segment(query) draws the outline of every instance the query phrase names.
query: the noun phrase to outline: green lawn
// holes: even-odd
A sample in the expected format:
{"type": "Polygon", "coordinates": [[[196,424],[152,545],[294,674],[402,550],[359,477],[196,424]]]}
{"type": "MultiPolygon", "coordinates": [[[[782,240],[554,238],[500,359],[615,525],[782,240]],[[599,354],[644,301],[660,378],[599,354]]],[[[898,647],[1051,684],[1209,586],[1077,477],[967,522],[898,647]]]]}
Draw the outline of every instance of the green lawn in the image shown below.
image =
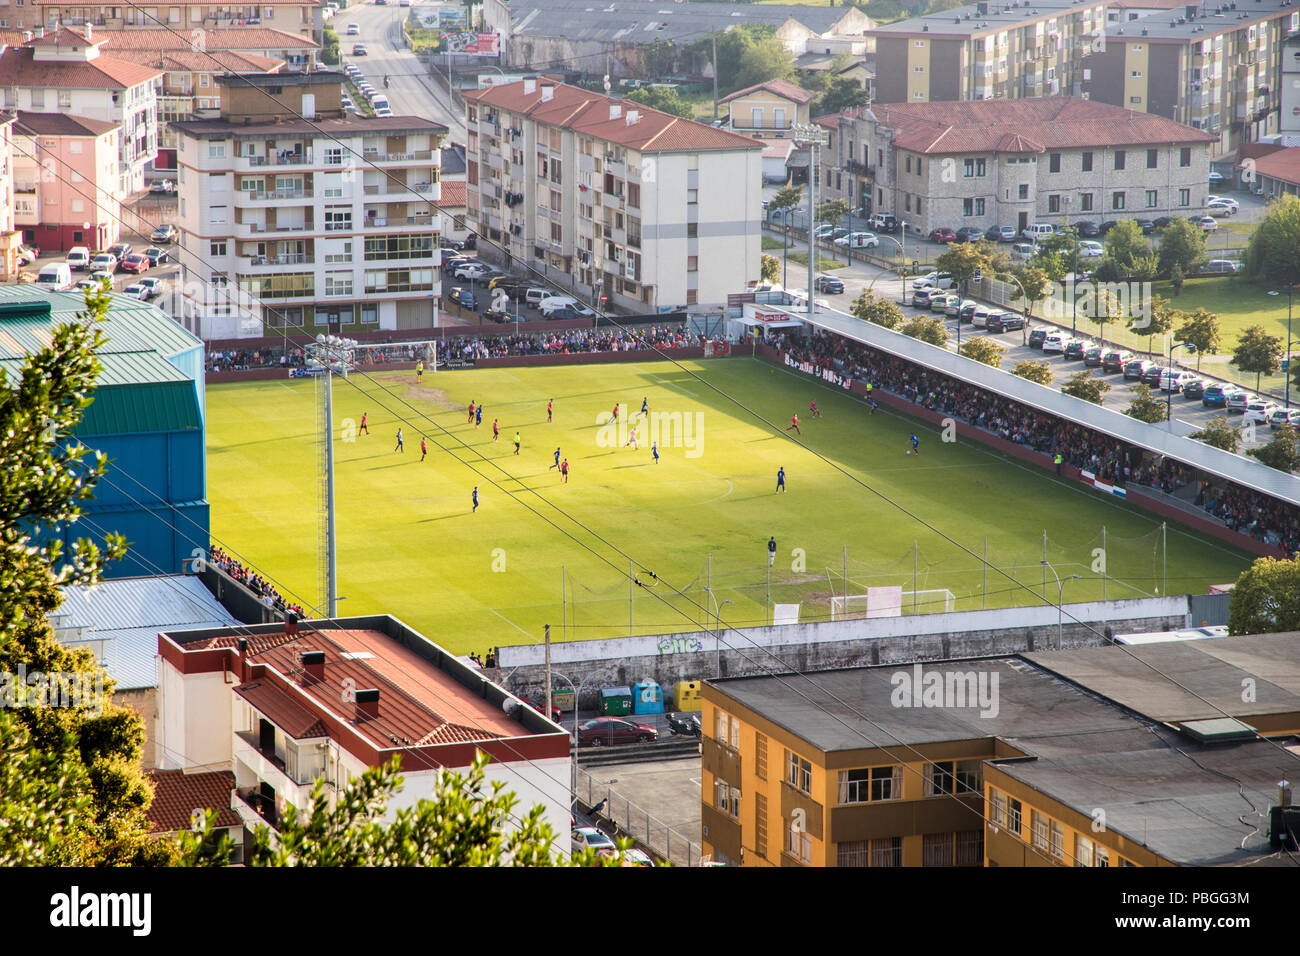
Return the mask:
{"type": "MultiPolygon", "coordinates": [[[[844,268],[846,263],[840,260],[823,256],[819,253],[817,257],[817,271],[829,271],[844,268]]],[[[806,268],[808,263],[808,253],[804,251],[789,251],[786,256],[790,263],[795,263],[806,268]]]]}
{"type": "MultiPolygon", "coordinates": [[[[1043,529],[1047,529],[1047,558],[1066,581],[1066,601],[1103,596],[1098,551],[1107,528],[1107,597],[1148,595],[1161,586],[1160,523],[1125,504],[971,445],[943,443],[933,430],[888,413],[869,416],[857,401],[799,375],[748,358],[671,365],[659,363],[441,372],[415,386],[413,373],[386,373],[335,381],[339,571],[342,615],[388,611],[456,652],[540,638],[545,623],[559,640],[621,636],[629,633],[629,587],[625,574],[631,556],[644,587],[632,587],[630,630],[647,633],[701,628],[710,577],[724,623],[757,625],[766,620],[766,539],[775,535],[779,554],[771,578],[772,602],[802,602],[802,620],[826,619],[832,592],[856,594],[878,585],[952,590],[959,609],[1039,603],[1042,590],[1043,529]],[[653,412],[683,413],[699,430],[664,435],[659,465],[652,462],[643,424],[639,451],[602,439],[601,425],[616,398],[635,411],[645,395],[653,412]],[[783,427],[797,411],[808,445],[973,551],[967,554],[790,440],[783,427]],[[572,463],[571,483],[563,486],[551,465],[557,444],[572,463]],[[778,423],[769,430],[712,388],[717,387],[778,423]],[[482,429],[467,424],[464,409],[470,399],[488,402],[482,429]],[[396,422],[388,407],[404,414],[405,453],[394,453],[396,422]],[[347,440],[363,411],[369,415],[370,434],[347,440]],[[776,470],[786,468],[789,493],[774,495],[776,470]],[[921,436],[921,456],[904,454],[911,431],[921,436]],[[826,417],[809,421],[807,403],[815,396],[826,417]],[[420,462],[420,427],[430,438],[429,458],[420,462]],[[501,417],[502,440],[491,442],[492,417],[501,417]],[[470,492],[477,484],[482,499],[477,513],[471,513],[470,492]],[[562,627],[562,575],[570,606],[562,627]],[[514,429],[522,432],[522,454],[513,455],[514,429]],[[555,422],[546,423],[546,401],[555,399],[555,422]],[[986,594],[981,559],[986,546],[989,563],[986,594]]],[[[207,390],[208,467],[213,536],[308,605],[317,602],[314,383],[308,379],[214,385],[207,390]]],[[[1168,592],[1205,592],[1209,584],[1233,581],[1249,558],[1181,529],[1169,529],[1168,592]]],[[[921,596],[918,611],[943,609],[937,598],[921,596]]]]}

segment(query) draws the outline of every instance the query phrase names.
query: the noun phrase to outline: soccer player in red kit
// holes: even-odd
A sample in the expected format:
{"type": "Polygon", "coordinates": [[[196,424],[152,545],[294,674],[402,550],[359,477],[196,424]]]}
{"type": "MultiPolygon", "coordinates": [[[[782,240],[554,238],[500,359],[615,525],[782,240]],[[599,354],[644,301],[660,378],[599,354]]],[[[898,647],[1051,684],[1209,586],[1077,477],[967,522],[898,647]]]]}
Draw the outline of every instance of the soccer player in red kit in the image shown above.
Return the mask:
{"type": "Polygon", "coordinates": [[[797,434],[801,434],[799,427],[797,414],[792,416],[790,427],[789,425],[786,430],[795,430],[797,434]]]}
{"type": "Polygon", "coordinates": [[[475,411],[476,406],[474,401],[472,399],[468,406],[468,423],[474,423],[475,411]]]}
{"type": "Polygon", "coordinates": [[[367,413],[363,413],[359,427],[359,433],[364,433],[368,434],[367,413]]]}
{"type": "Polygon", "coordinates": [[[495,443],[499,438],[499,423],[498,419],[493,419],[493,439],[492,439],[495,443]]]}
{"type": "Polygon", "coordinates": [[[423,461],[427,455],[427,444],[426,439],[422,435],[420,444],[421,450],[421,457],[420,461],[423,461]]]}
{"type": "Polygon", "coordinates": [[[809,402],[810,416],[816,418],[821,417],[821,414],[817,407],[815,399],[814,399],[809,402]]]}

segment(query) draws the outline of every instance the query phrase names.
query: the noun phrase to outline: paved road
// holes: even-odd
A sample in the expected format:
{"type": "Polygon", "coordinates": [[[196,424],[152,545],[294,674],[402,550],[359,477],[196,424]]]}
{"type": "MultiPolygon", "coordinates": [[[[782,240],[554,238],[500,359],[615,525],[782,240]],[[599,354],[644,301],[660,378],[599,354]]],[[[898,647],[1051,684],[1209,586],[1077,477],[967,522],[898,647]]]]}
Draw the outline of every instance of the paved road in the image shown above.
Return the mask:
{"type": "Polygon", "coordinates": [[[375,86],[387,95],[394,115],[415,115],[448,125],[451,141],[464,144],[466,136],[463,110],[451,103],[448,93],[430,77],[424,63],[406,48],[402,38],[401,25],[411,10],[392,4],[381,6],[366,3],[353,6],[331,18],[330,25],[338,32],[343,62],[354,62],[375,86]],[[365,57],[352,57],[351,52],[356,42],[364,43],[368,51],[365,57]],[[346,36],[349,23],[360,25],[360,36],[346,36]],[[389,88],[383,89],[384,76],[389,77],[389,88]]]}

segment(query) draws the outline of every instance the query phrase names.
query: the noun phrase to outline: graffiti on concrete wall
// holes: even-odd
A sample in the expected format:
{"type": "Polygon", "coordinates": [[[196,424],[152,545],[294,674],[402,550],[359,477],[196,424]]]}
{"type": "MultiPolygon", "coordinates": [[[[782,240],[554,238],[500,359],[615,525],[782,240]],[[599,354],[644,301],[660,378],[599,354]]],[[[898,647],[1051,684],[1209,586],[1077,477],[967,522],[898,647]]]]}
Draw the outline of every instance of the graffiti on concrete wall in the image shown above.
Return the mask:
{"type": "Polygon", "coordinates": [[[697,638],[682,636],[661,639],[657,645],[659,655],[698,652],[704,650],[703,642],[697,638]]]}

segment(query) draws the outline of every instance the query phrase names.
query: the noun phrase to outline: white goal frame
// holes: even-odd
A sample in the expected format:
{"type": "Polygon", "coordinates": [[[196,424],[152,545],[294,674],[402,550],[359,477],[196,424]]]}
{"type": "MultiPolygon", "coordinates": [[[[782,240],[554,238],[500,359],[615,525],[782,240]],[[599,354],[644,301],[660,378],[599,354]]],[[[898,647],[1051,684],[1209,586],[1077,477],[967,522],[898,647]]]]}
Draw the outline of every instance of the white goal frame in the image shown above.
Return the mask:
{"type": "MultiPolygon", "coordinates": [[[[941,613],[932,606],[936,603],[930,599],[935,596],[943,596],[944,602],[943,613],[952,613],[955,609],[956,596],[949,589],[941,588],[912,591],[903,591],[900,609],[902,614],[911,613],[910,608],[916,603],[918,613],[941,613]],[[921,610],[921,605],[925,605],[926,610],[921,610]]],[[[867,617],[868,594],[831,596],[831,620],[862,619],[867,617]]]]}

